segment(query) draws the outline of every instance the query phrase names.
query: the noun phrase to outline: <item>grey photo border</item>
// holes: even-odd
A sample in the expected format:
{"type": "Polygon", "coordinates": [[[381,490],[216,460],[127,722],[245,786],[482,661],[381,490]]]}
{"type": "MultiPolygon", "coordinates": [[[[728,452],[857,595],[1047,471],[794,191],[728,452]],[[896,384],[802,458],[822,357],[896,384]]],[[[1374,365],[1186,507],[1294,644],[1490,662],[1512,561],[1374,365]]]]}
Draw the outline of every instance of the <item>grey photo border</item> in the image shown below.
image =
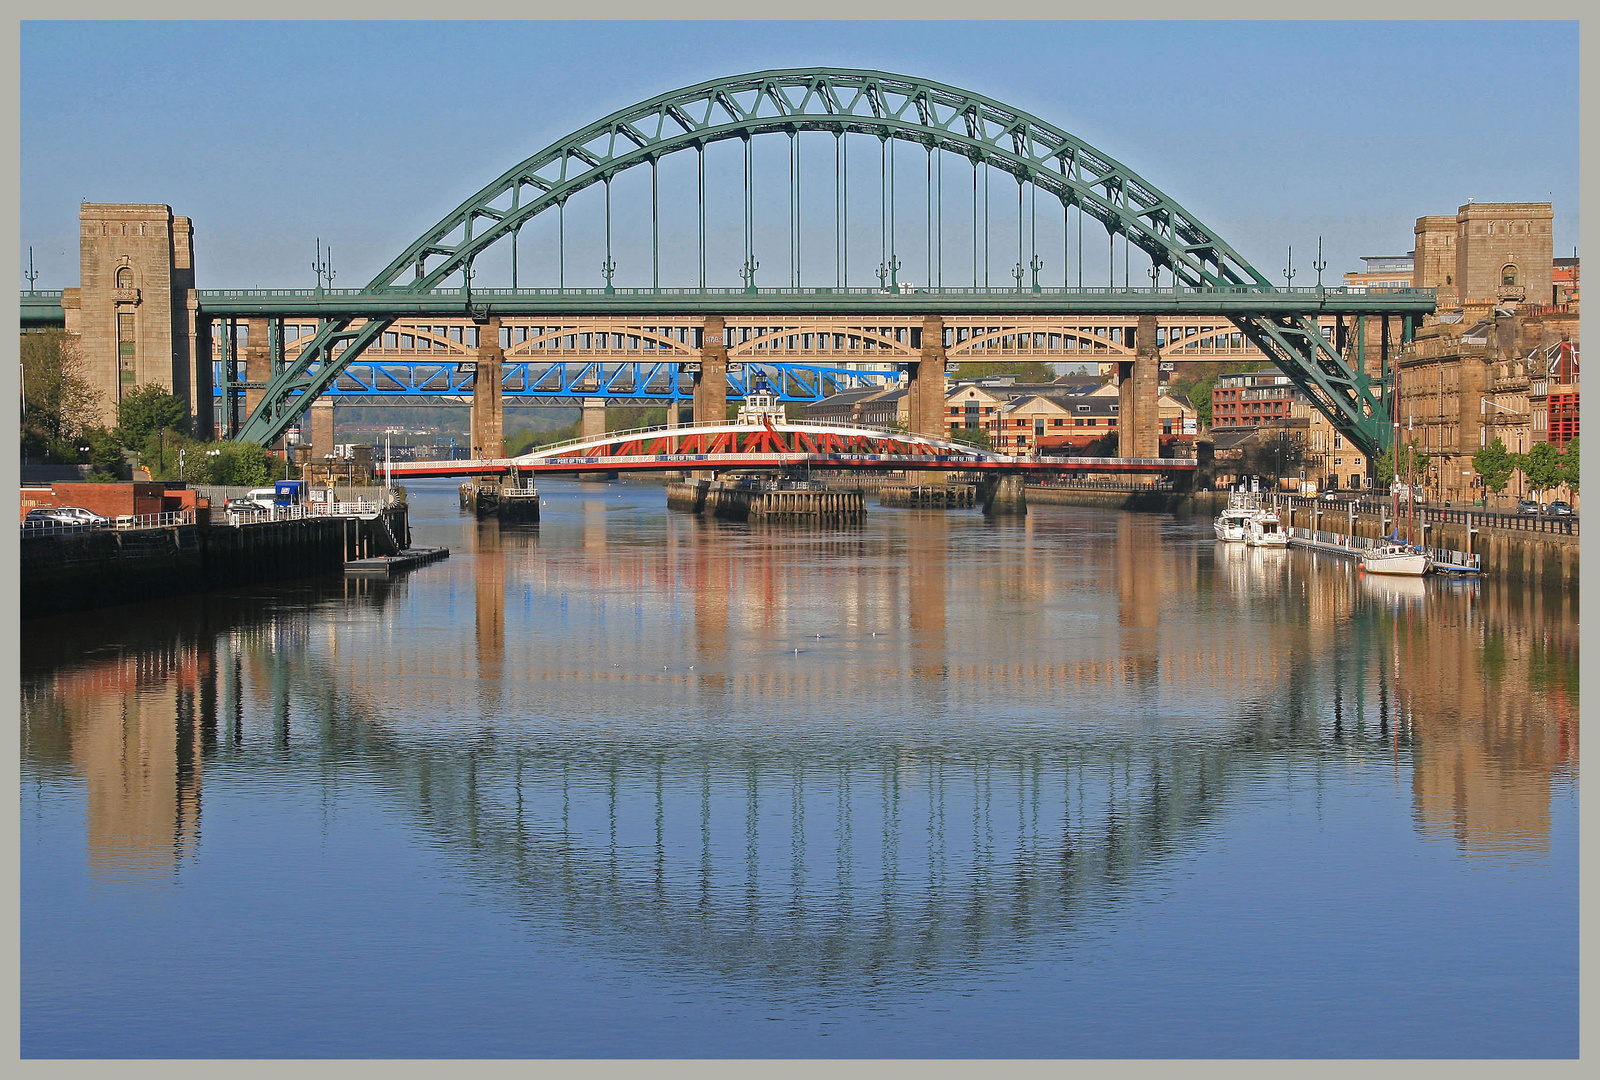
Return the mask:
{"type": "MultiPolygon", "coordinates": [[[[1290,1069],[1302,1076],[1344,1076],[1358,1070],[1373,1077],[1447,1073],[1452,1077],[1580,1073],[1582,1056],[1576,1061],[1302,1061],[1080,1061],[1067,1064],[1050,1061],[546,1061],[538,1064],[540,1074],[602,1079],[645,1074],[688,1077],[803,1076],[811,1075],[937,1078],[975,1075],[1058,1076],[1065,1072],[1124,1077],[1191,1075],[1279,1077],[1290,1069]]],[[[64,1062],[20,1059],[20,807],[15,797],[5,803],[5,844],[14,887],[2,899],[15,933],[6,945],[4,1059],[15,1060],[26,1075],[99,1077],[114,1067],[120,1076],[216,1075],[217,1063],[204,1061],[64,1062]]],[[[281,0],[269,7],[251,4],[239,17],[294,19],[427,19],[438,9],[414,0],[281,0]]],[[[1308,4],[1270,4],[1255,0],[1150,0],[1138,9],[1144,19],[1326,19],[1331,11],[1308,4]]],[[[347,1076],[357,1073],[427,1077],[468,1069],[479,1075],[526,1075],[527,1063],[512,1061],[298,1061],[291,1067],[307,1075],[347,1076]]],[[[1505,7],[1485,0],[1404,0],[1400,3],[1353,0],[1334,11],[1343,20],[1498,20],[1505,7]]],[[[68,0],[47,9],[56,19],[215,19],[218,7],[193,0],[146,0],[132,7],[109,0],[68,0]]],[[[751,8],[724,0],[610,0],[605,9],[606,19],[748,19],[751,8]]],[[[1581,911],[1580,1054],[1590,1046],[1597,1010],[1593,963],[1597,925],[1592,902],[1581,911]]],[[[558,19],[571,6],[503,0],[478,0],[469,6],[473,19],[558,19]]],[[[21,22],[13,20],[0,28],[19,74],[6,90],[14,105],[1,118],[12,154],[20,154],[21,22]]],[[[1100,18],[1100,9],[1087,4],[1015,0],[1006,9],[1014,19],[1100,18]]],[[[14,695],[0,707],[13,741],[4,765],[11,792],[20,786],[19,705],[14,695]]],[[[4,339],[8,393],[0,395],[0,415],[13,431],[18,420],[16,339],[4,339]]],[[[14,616],[0,627],[0,646],[11,687],[20,685],[20,625],[14,616]]],[[[1580,890],[1594,882],[1589,854],[1598,809],[1580,810],[1580,890]]],[[[1581,202],[1586,205],[1594,188],[1595,141],[1580,124],[1581,202]]],[[[862,14],[861,4],[819,0],[810,7],[812,20],[853,20],[862,14]]],[[[927,21],[966,18],[971,7],[946,0],[925,0],[915,11],[927,21]]],[[[0,530],[12,610],[17,611],[18,536],[0,530]]],[[[1551,0],[1537,10],[1543,20],[1578,20],[1583,7],[1574,0],[1551,0]]],[[[228,1064],[229,1073],[266,1076],[282,1073],[284,1065],[270,1061],[241,1061],[228,1064]]],[[[18,161],[0,179],[12,207],[21,205],[18,161]]],[[[1580,74],[1580,115],[1593,115],[1593,77],[1580,74]]],[[[13,478],[20,476],[18,444],[6,440],[0,458],[13,478]]],[[[16,251],[21,229],[18,213],[11,214],[4,225],[8,250],[16,251]]],[[[1579,28],[1580,72],[1599,53],[1579,28]]],[[[1579,596],[1580,625],[1600,600],[1579,596]]],[[[1586,670],[1595,650],[1580,645],[1580,667],[1586,670]]],[[[7,497],[20,513],[18,488],[14,482],[7,497]]],[[[1580,705],[1580,724],[1590,709],[1580,705]]],[[[1481,118],[1486,131],[1495,118],[1481,118]]],[[[881,19],[881,8],[866,13],[881,19]]]]}

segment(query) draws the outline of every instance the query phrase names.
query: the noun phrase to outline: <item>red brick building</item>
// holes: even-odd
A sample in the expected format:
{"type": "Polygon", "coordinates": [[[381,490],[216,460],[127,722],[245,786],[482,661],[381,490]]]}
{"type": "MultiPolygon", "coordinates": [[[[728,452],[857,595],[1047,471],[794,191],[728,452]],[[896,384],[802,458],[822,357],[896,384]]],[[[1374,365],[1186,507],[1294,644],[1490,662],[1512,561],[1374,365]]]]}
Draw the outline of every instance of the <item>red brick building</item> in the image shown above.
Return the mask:
{"type": "Polygon", "coordinates": [[[1212,394],[1212,428],[1217,429],[1250,428],[1290,417],[1293,406],[1306,400],[1286,375],[1273,371],[1254,373],[1231,373],[1218,375],[1212,394]]]}

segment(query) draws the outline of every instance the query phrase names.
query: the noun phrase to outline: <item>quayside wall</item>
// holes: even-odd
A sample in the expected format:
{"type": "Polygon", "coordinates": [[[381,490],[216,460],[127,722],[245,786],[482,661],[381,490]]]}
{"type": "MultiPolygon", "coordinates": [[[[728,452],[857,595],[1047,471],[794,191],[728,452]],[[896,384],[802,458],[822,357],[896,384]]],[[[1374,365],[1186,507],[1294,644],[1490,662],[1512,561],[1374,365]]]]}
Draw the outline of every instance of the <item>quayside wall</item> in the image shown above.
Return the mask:
{"type": "MultiPolygon", "coordinates": [[[[1466,522],[1429,522],[1425,535],[1414,536],[1418,543],[1482,555],[1483,572],[1498,579],[1530,586],[1553,588],[1576,592],[1579,584],[1579,537],[1575,535],[1497,528],[1475,519],[1469,548],[1466,522]]],[[[1171,513],[1180,517],[1214,517],[1227,504],[1228,492],[1117,491],[1028,485],[1027,498],[1030,503],[1103,507],[1109,509],[1171,513]]],[[[1282,514],[1284,525],[1350,533],[1350,519],[1345,503],[1320,504],[1308,499],[1287,499],[1282,514]],[[1313,508],[1322,505],[1320,514],[1313,508]]],[[[1378,513],[1362,512],[1355,515],[1353,535],[1374,538],[1384,534],[1384,518],[1378,513]]]]}
{"type": "Polygon", "coordinates": [[[354,517],[315,517],[237,525],[183,525],[133,530],[98,530],[22,537],[20,553],[21,618],[27,619],[343,571],[346,560],[396,553],[410,542],[406,508],[400,505],[368,520],[354,517]]]}

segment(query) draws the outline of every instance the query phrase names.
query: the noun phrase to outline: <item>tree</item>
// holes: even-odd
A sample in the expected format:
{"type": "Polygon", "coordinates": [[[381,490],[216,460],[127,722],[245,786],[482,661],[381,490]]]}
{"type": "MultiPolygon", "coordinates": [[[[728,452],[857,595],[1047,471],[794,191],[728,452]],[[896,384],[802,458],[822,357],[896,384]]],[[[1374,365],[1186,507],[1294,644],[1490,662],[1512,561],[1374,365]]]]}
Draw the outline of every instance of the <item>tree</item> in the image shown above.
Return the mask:
{"type": "Polygon", "coordinates": [[[209,484],[254,487],[266,484],[270,477],[268,455],[260,445],[249,442],[220,442],[200,450],[201,455],[209,464],[207,471],[209,484]]]}
{"type": "Polygon", "coordinates": [[[91,470],[86,480],[99,483],[124,480],[125,466],[122,444],[109,432],[100,426],[84,431],[82,437],[88,449],[87,455],[91,470]]]}
{"type": "Polygon", "coordinates": [[[1496,438],[1493,442],[1475,452],[1472,458],[1473,468],[1482,480],[1487,490],[1498,493],[1504,490],[1516,465],[1515,461],[1500,438],[1496,438]]]}
{"type": "Polygon", "coordinates": [[[1568,441],[1562,453],[1562,473],[1561,480],[1573,494],[1577,494],[1579,490],[1579,440],[1577,436],[1568,441]]]}
{"type": "Polygon", "coordinates": [[[188,427],[188,404],[158,384],[149,384],[137,388],[123,396],[117,407],[117,435],[127,447],[142,447],[153,434],[163,430],[186,431],[188,427]]]}
{"type": "Polygon", "coordinates": [[[1562,482],[1564,462],[1559,451],[1549,443],[1536,443],[1528,453],[1519,456],[1519,465],[1536,495],[1558,485],[1562,482]]]}
{"type": "Polygon", "coordinates": [[[1198,427],[1203,430],[1211,427],[1213,418],[1212,407],[1212,392],[1215,386],[1217,375],[1213,373],[1205,376],[1195,382],[1179,388],[1176,382],[1169,388],[1170,392],[1184,393],[1196,409],[1198,427]]]}
{"type": "Polygon", "coordinates": [[[21,362],[24,394],[22,432],[23,450],[41,451],[61,461],[78,462],[80,457],[77,448],[80,437],[97,416],[102,395],[88,382],[74,336],[60,330],[21,334],[21,362]]]}
{"type": "Polygon", "coordinates": [[[987,431],[980,427],[971,427],[959,426],[952,429],[951,440],[985,450],[992,450],[992,441],[987,431]]]}

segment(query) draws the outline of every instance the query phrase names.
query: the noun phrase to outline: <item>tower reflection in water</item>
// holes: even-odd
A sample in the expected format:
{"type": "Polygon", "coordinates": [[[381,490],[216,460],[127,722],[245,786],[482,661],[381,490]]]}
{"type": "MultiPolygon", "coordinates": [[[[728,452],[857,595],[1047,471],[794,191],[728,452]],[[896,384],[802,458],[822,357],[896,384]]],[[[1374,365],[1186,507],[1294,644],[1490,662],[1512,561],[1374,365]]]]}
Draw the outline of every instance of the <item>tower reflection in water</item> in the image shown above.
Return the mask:
{"type": "Polygon", "coordinates": [[[670,519],[664,535],[608,518],[600,505],[585,508],[575,535],[480,525],[474,551],[408,583],[309,587],[274,600],[204,598],[137,620],[63,624],[24,647],[24,776],[72,777],[84,787],[90,869],[111,880],[171,873],[196,854],[206,769],[342,771],[429,836],[459,851],[505,901],[562,917],[617,945],[736,971],[826,978],[934,966],[1023,947],[1029,936],[1110,915],[1253,777],[1289,765],[1387,761],[1410,772],[1417,828],[1476,858],[1547,845],[1552,780],[1576,772],[1576,625],[1495,584],[1399,595],[1330,561],[1170,541],[1160,520],[1123,515],[1099,534],[1070,520],[975,528],[939,514],[915,515],[901,530],[819,535],[670,519]]]}

